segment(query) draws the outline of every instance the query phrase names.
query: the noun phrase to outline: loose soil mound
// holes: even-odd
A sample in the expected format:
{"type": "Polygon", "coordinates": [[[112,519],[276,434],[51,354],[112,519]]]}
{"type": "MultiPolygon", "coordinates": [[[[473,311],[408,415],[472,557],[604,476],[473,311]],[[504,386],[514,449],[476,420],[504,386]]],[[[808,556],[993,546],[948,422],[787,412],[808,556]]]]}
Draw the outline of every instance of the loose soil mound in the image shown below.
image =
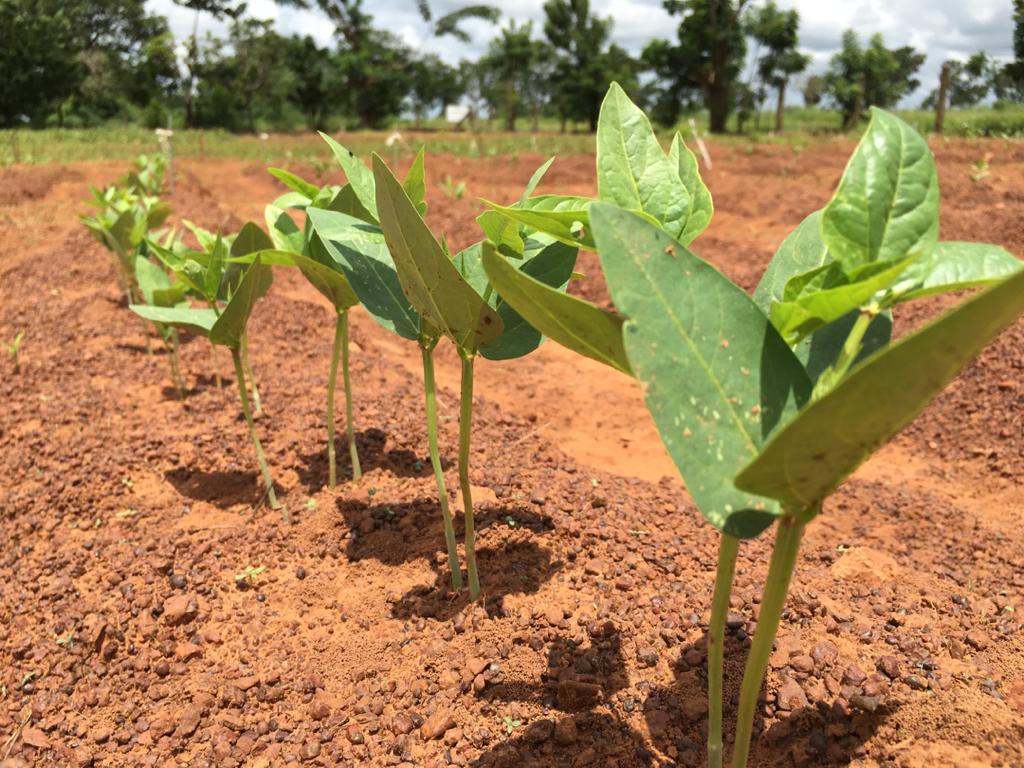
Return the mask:
{"type": "MultiPolygon", "coordinates": [[[[704,763],[705,640],[717,540],[683,491],[632,382],[549,344],[519,365],[480,363],[472,477],[479,503],[479,557],[486,600],[474,607],[448,589],[443,541],[423,430],[417,350],[355,312],[352,361],[363,478],[327,491],[322,406],[333,320],[317,294],[296,275],[282,272],[253,317],[251,350],[266,409],[257,424],[293,520],[288,526],[265,506],[225,355],[216,358],[226,389],[217,389],[210,349],[202,338],[185,341],[188,396],[176,400],[162,351],[146,356],[139,325],[119,302],[111,260],[73,219],[90,183],[105,183],[122,171],[110,165],[80,165],[39,192],[5,201],[0,220],[0,336],[26,329],[21,374],[0,378],[0,527],[9,546],[0,553],[0,759],[5,765],[188,766],[696,766],[704,763]],[[249,565],[266,569],[242,589],[235,577],[249,565]],[[31,221],[40,221],[42,235],[25,245],[31,221]]],[[[767,680],[752,765],[1011,766],[1024,762],[1024,649],[1020,641],[1024,564],[1020,549],[1024,325],[1005,333],[910,430],[847,483],[808,531],[767,680]]],[[[713,147],[716,223],[693,247],[749,289],[786,231],[827,199],[851,145],[840,140],[803,150],[713,147]]],[[[962,142],[937,147],[944,190],[943,237],[995,239],[1022,253],[1024,150],[1019,144],[962,142]],[[971,183],[971,161],[992,151],[990,178],[971,183]]],[[[255,217],[280,188],[245,163],[182,163],[175,212],[206,226],[232,226],[255,217]]],[[[429,217],[456,248],[472,241],[477,196],[513,201],[541,156],[485,161],[435,157],[427,173],[467,183],[466,197],[451,201],[432,183],[429,217]]],[[[756,625],[769,539],[743,546],[729,620],[726,721],[731,724],[746,649],[756,625]]],[[[451,463],[457,438],[457,357],[446,351],[439,361],[442,446],[451,463]]],[[[591,193],[593,157],[557,161],[544,189],[591,193]]],[[[606,303],[596,258],[584,256],[580,293],[606,303]]],[[[904,330],[936,311],[934,303],[907,312],[904,330]]]]}

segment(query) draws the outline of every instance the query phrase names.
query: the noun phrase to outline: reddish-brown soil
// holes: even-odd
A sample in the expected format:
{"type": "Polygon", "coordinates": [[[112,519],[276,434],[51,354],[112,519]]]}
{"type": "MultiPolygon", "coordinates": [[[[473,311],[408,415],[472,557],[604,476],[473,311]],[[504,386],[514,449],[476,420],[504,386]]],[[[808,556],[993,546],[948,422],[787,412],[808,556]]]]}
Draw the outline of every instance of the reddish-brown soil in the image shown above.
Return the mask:
{"type": "MultiPolygon", "coordinates": [[[[485,599],[478,607],[449,591],[435,488],[426,457],[418,351],[355,311],[352,364],[363,479],[325,489],[324,394],[333,321],[323,301],[298,275],[281,272],[252,319],[251,350],[266,409],[257,423],[292,523],[262,505],[258,475],[225,355],[216,358],[227,388],[215,387],[210,349],[201,338],[183,344],[188,396],[176,400],[164,353],[147,356],[138,322],[121,306],[111,260],[77,222],[90,183],[106,183],[124,171],[119,164],[82,164],[67,168],[14,168],[0,175],[0,338],[25,330],[19,375],[0,359],[0,596],[0,763],[4,766],[697,766],[704,762],[706,631],[717,535],[699,519],[658,439],[634,382],[549,343],[519,364],[479,363],[472,473],[479,507],[478,547],[485,599]],[[234,576],[249,566],[265,568],[252,587],[239,589],[234,576]]],[[[752,765],[1024,766],[1024,559],[1018,539],[1024,519],[1024,324],[1018,323],[986,351],[912,427],[853,477],[808,529],[764,692],[752,765]]],[[[693,247],[750,290],[778,242],[807,213],[826,202],[852,144],[840,139],[796,152],[784,147],[714,147],[715,222],[693,247]]],[[[938,144],[945,238],[991,239],[1024,254],[1024,145],[994,142],[938,144]],[[970,163],[991,151],[991,176],[974,184],[970,163]]],[[[185,162],[172,202],[177,214],[209,227],[238,227],[281,190],[255,164],[185,162]]],[[[466,198],[452,201],[430,184],[431,221],[457,247],[472,241],[477,196],[512,201],[541,157],[512,159],[430,158],[428,172],[467,182],[466,198]]],[[[730,735],[743,660],[755,625],[770,541],[766,536],[742,546],[729,625],[726,720],[730,735]]],[[[450,488],[455,488],[457,358],[447,349],[439,357],[442,444],[450,488]]],[[[593,157],[559,159],[544,188],[585,194],[593,190],[593,157]]],[[[581,293],[606,302],[595,258],[583,256],[581,293]]],[[[900,328],[912,327],[944,302],[904,312],[900,328]]]]}

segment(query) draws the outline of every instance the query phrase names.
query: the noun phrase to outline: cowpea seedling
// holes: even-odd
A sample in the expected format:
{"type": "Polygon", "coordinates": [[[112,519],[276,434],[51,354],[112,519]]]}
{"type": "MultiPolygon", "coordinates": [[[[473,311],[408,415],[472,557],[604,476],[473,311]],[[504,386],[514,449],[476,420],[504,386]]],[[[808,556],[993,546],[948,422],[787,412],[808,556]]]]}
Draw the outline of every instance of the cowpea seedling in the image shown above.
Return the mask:
{"type": "Polygon", "coordinates": [[[270,280],[270,267],[263,265],[257,257],[243,272],[223,309],[219,311],[209,307],[157,307],[133,305],[131,309],[145,319],[187,330],[207,337],[213,345],[228,347],[232,355],[241,405],[253,444],[271,508],[282,509],[283,520],[288,521],[288,510],[278,502],[269,468],[255,426],[249,404],[241,348],[248,320],[256,302],[265,292],[270,280]]]}
{"type": "MultiPolygon", "coordinates": [[[[144,256],[140,255],[136,257],[135,274],[141,295],[147,305],[159,307],[187,307],[188,303],[185,298],[188,288],[183,284],[172,280],[163,269],[144,256]]],[[[172,379],[179,398],[183,398],[185,393],[185,384],[180,371],[179,354],[179,336],[177,328],[159,323],[154,323],[158,335],[166,347],[171,368],[172,379]]]]}
{"type": "MultiPolygon", "coordinates": [[[[905,425],[988,341],[1024,310],[1024,282],[1019,263],[999,248],[977,244],[937,244],[938,195],[933,160],[923,140],[897,118],[876,110],[867,134],[852,157],[832,203],[780,250],[768,284],[785,286],[767,313],[730,281],[644,217],[599,203],[590,208],[590,222],[613,302],[624,316],[624,346],[634,373],[646,386],[646,399],[660,433],[705,518],[725,532],[715,597],[727,602],[736,539],[754,537],[777,520],[779,527],[741,693],[732,766],[746,766],[757,698],[778,625],[804,526],[819,512],[826,496],[878,447],[905,425]],[[901,341],[863,356],[866,332],[880,314],[908,297],[996,282],[994,287],[901,341]],[[813,372],[794,351],[809,334],[822,332],[856,312],[845,339],[829,330],[813,372]],[[894,211],[887,221],[878,211],[894,211]]],[[[712,764],[720,764],[720,746],[708,744],[712,764]]]]}
{"type": "MultiPolygon", "coordinates": [[[[428,228],[410,197],[379,156],[373,155],[377,207],[383,233],[405,295],[419,314],[455,345],[462,363],[460,396],[459,443],[459,473],[465,517],[465,545],[470,598],[476,601],[481,593],[475,557],[475,524],[469,470],[475,357],[479,354],[492,359],[512,359],[527,354],[540,344],[542,335],[494,292],[483,266],[483,253],[498,247],[492,242],[477,243],[463,250],[452,259],[428,228]]],[[[539,282],[564,290],[571,276],[577,253],[576,248],[549,239],[524,243],[519,254],[520,269],[539,282]]],[[[497,237],[505,246],[513,238],[509,237],[497,237]]]]}
{"type": "MultiPolygon", "coordinates": [[[[375,181],[371,172],[345,148],[325,136],[349,181],[336,199],[336,210],[308,207],[306,213],[315,233],[333,260],[341,269],[360,302],[378,324],[401,337],[416,342],[420,348],[422,360],[428,449],[437,487],[453,589],[462,589],[463,581],[438,444],[436,390],[433,354],[440,337],[440,332],[414,309],[403,292],[396,268],[377,218],[375,181]]],[[[422,173],[415,162],[405,182],[418,211],[426,211],[422,173]]]]}
{"type": "Polygon", "coordinates": [[[12,372],[16,374],[20,373],[20,366],[19,353],[24,337],[24,331],[19,331],[11,341],[5,343],[12,368],[12,372]]]}

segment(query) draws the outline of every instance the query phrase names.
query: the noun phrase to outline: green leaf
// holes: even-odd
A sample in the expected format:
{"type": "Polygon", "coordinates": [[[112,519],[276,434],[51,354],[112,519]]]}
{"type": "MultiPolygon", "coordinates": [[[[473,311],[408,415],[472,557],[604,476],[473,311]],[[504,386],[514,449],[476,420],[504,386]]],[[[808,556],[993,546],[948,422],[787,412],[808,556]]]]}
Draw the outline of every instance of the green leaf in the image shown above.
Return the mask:
{"type": "Polygon", "coordinates": [[[895,301],[900,302],[913,300],[931,295],[992,284],[1024,268],[1024,262],[1012,255],[1000,246],[990,244],[954,241],[939,242],[931,254],[913,263],[901,277],[900,284],[893,290],[895,301]]]}
{"type": "Polygon", "coordinates": [[[324,133],[320,132],[321,136],[331,149],[335,157],[345,174],[351,191],[359,202],[375,221],[379,220],[374,180],[374,175],[357,156],[324,133]]]}
{"type": "Polygon", "coordinates": [[[824,211],[822,222],[822,237],[829,250],[846,271],[877,261],[891,261],[928,255],[938,241],[938,218],[939,190],[934,158],[924,139],[902,120],[881,109],[873,108],[871,122],[847,165],[835,195],[824,211]]]}
{"type": "MultiPolygon", "coordinates": [[[[533,326],[497,291],[493,298],[493,305],[502,319],[504,330],[499,338],[481,347],[481,356],[494,360],[512,359],[524,356],[537,348],[543,340],[542,332],[533,326]]],[[[518,262],[521,273],[554,290],[564,291],[571,276],[577,255],[577,249],[557,241],[542,248],[538,254],[527,260],[518,262]]],[[[485,241],[483,248],[493,250],[493,245],[485,241]]]]}
{"type": "Polygon", "coordinates": [[[135,271],[136,281],[146,303],[150,305],[154,305],[154,291],[168,288],[171,284],[170,278],[161,268],[142,255],[138,255],[135,259],[135,271]]]}
{"type": "Polygon", "coordinates": [[[493,210],[486,210],[476,218],[477,222],[489,240],[496,245],[502,254],[513,258],[521,258],[525,247],[515,222],[493,210]]]}
{"type": "Polygon", "coordinates": [[[359,300],[376,321],[386,328],[407,339],[418,340],[420,332],[420,317],[410,304],[404,293],[383,235],[379,228],[342,213],[311,208],[308,214],[314,230],[329,254],[342,270],[359,300]]]}
{"type": "Polygon", "coordinates": [[[201,249],[205,251],[210,251],[219,237],[219,235],[199,227],[192,222],[183,218],[182,223],[195,237],[201,249]]]}
{"type": "Polygon", "coordinates": [[[205,336],[209,336],[217,320],[214,310],[206,308],[182,307],[163,307],[133,304],[129,306],[133,312],[147,320],[164,325],[168,325],[205,336]]]}
{"type": "Polygon", "coordinates": [[[294,255],[295,264],[310,283],[331,302],[336,311],[340,312],[359,303],[359,299],[348,282],[340,266],[333,258],[331,254],[318,235],[314,235],[310,241],[309,256],[298,254],[294,255]]]}
{"type": "Polygon", "coordinates": [[[701,178],[696,157],[677,133],[674,137],[669,154],[669,161],[676,169],[681,182],[688,193],[688,200],[684,210],[683,225],[679,238],[680,242],[688,245],[708,227],[713,215],[713,201],[709,190],[701,178]]]}
{"type": "Polygon", "coordinates": [[[303,253],[305,249],[305,235],[288,213],[275,205],[271,204],[265,207],[265,218],[269,232],[275,248],[296,253],[303,253]]]}
{"type": "Polygon", "coordinates": [[[350,184],[346,184],[335,195],[324,208],[346,214],[369,224],[378,225],[377,217],[363,206],[350,184]]]}
{"type": "Polygon", "coordinates": [[[840,266],[835,262],[791,279],[784,292],[785,301],[772,303],[771,319],[776,328],[791,345],[797,343],[808,334],[842,317],[853,310],[866,305],[875,296],[898,280],[915,258],[910,257],[896,262],[876,262],[860,268],[850,277],[843,275],[840,266]]]}
{"type": "Polygon", "coordinates": [[[426,193],[424,159],[425,149],[421,147],[414,160],[403,182],[403,188],[411,201],[421,216],[426,215],[427,205],[425,198],[426,193]]]}
{"type": "Polygon", "coordinates": [[[245,223],[231,244],[230,255],[235,257],[259,251],[272,249],[275,247],[271,238],[256,224],[252,221],[245,223]]]}
{"type": "Polygon", "coordinates": [[[535,170],[523,191],[520,201],[520,205],[525,205],[554,161],[556,157],[551,157],[535,170]]]}
{"type": "Polygon", "coordinates": [[[904,337],[852,370],[834,389],[810,405],[772,437],[755,459],[737,475],[736,484],[750,492],[772,497],[800,511],[814,508],[870,455],[908,424],[990,340],[999,334],[1024,311],[1024,272],[1020,272],[965,302],[919,330],[904,337]]]}
{"type": "Polygon", "coordinates": [[[293,191],[305,199],[307,203],[317,196],[320,191],[319,187],[286,170],[272,167],[268,167],[267,171],[293,191]]]}
{"type": "Polygon", "coordinates": [[[589,225],[589,215],[586,209],[562,210],[539,210],[522,208],[515,206],[504,206],[482,199],[482,202],[494,211],[519,224],[544,233],[570,246],[593,250],[594,244],[589,225]]]}
{"type": "Polygon", "coordinates": [[[452,340],[462,350],[473,351],[499,336],[502,331],[501,319],[462,277],[453,263],[445,254],[396,179],[378,155],[373,154],[373,163],[381,224],[389,250],[395,263],[404,292],[416,310],[452,340]]]}
{"type": "Polygon", "coordinates": [[[632,369],[645,388],[645,399],[667,449],[677,466],[694,501],[711,524],[737,537],[757,536],[782,510],[773,500],[741,491],[733,485],[734,472],[755,457],[773,427],[793,417],[810,393],[810,383],[801,364],[758,307],[741,289],[656,226],[633,213],[598,203],[591,210],[592,225],[605,278],[615,304],[626,318],[623,338],[632,369]]]}
{"type": "MultiPolygon", "coordinates": [[[[145,222],[145,228],[150,229],[155,229],[161,226],[166,220],[172,212],[170,205],[164,202],[158,202],[151,206],[146,213],[145,222]]],[[[145,234],[144,230],[139,239],[141,240],[145,234]]]]}
{"type": "Polygon", "coordinates": [[[766,315],[770,313],[772,303],[783,301],[786,284],[794,277],[817,269],[832,260],[820,234],[822,211],[818,210],[807,216],[783,241],[770,262],[753,294],[754,301],[766,315]]]}
{"type": "Polygon", "coordinates": [[[631,374],[622,339],[622,318],[546,284],[517,269],[491,247],[485,245],[482,256],[483,264],[491,283],[502,299],[545,336],[574,351],[625,373],[631,374]]]}
{"type": "Polygon", "coordinates": [[[674,166],[665,154],[644,112],[633,104],[620,86],[613,81],[602,103],[597,130],[597,170],[598,196],[600,200],[628,210],[647,213],[655,218],[672,237],[679,237],[686,227],[686,215],[690,208],[690,196],[678,173],[678,161],[674,166]]]}
{"type": "Polygon", "coordinates": [[[262,295],[261,291],[267,279],[266,275],[270,272],[270,268],[263,266],[258,257],[246,270],[241,280],[226,306],[210,330],[209,336],[212,343],[228,347],[233,349],[238,347],[256,301],[262,295]]]}
{"type": "Polygon", "coordinates": [[[304,210],[311,202],[309,198],[296,192],[289,192],[280,196],[271,202],[270,205],[281,209],[291,209],[304,210]]]}

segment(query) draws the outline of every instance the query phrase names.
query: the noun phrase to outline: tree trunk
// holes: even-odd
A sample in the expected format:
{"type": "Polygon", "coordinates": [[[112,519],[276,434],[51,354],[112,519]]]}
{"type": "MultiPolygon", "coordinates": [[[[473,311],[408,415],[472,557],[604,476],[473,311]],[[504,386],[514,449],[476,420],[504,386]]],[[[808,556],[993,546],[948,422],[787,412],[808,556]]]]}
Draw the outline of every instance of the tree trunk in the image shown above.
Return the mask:
{"type": "Polygon", "coordinates": [[[516,128],[516,112],[513,108],[507,112],[505,119],[505,129],[510,132],[515,132],[516,128]]]}
{"type": "Polygon", "coordinates": [[[421,130],[422,116],[423,111],[422,109],[422,105],[417,104],[414,111],[415,121],[414,125],[416,130],[421,130]]]}
{"type": "Polygon", "coordinates": [[[784,120],[784,104],[786,85],[786,80],[779,80],[775,125],[775,131],[780,134],[783,130],[784,120]]]}
{"type": "Polygon", "coordinates": [[[948,89],[950,77],[950,67],[949,62],[944,62],[940,72],[940,78],[936,108],[934,128],[935,133],[942,134],[943,132],[948,89]]]}
{"type": "Polygon", "coordinates": [[[706,88],[706,97],[709,114],[710,132],[715,133],[725,133],[727,121],[730,110],[730,99],[729,88],[715,81],[711,81],[706,88]]]}
{"type": "Polygon", "coordinates": [[[560,113],[560,133],[565,134],[567,130],[567,115],[564,113],[560,113]]]}
{"type": "Polygon", "coordinates": [[[539,101],[535,101],[533,105],[533,118],[532,131],[535,133],[539,131],[540,104],[539,101]]]}

